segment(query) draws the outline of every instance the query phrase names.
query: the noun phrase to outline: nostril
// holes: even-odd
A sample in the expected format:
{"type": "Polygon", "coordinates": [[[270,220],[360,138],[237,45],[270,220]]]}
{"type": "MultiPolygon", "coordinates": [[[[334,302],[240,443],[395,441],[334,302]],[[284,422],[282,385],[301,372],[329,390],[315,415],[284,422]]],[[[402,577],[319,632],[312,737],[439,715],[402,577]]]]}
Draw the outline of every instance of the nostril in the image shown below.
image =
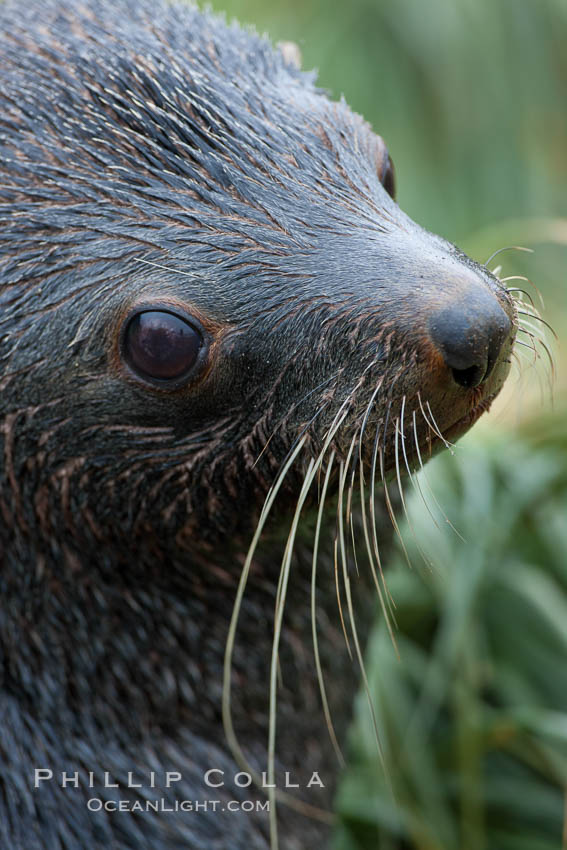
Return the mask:
{"type": "Polygon", "coordinates": [[[451,371],[454,379],[457,384],[466,388],[472,388],[478,386],[484,379],[487,370],[482,366],[472,366],[465,369],[460,369],[452,368],[451,371]]]}
{"type": "Polygon", "coordinates": [[[466,298],[453,303],[431,316],[429,322],[429,329],[432,340],[441,354],[456,383],[467,388],[476,387],[488,378],[497,362],[504,342],[512,330],[511,321],[495,297],[490,292],[479,289],[473,293],[469,292],[466,298]]]}

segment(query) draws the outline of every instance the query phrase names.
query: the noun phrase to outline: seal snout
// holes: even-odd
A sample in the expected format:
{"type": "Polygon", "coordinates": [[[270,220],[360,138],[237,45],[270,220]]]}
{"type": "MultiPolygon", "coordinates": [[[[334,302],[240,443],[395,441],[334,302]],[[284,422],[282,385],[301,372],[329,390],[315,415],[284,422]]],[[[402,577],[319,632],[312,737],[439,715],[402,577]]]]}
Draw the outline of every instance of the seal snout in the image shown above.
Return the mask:
{"type": "Polygon", "coordinates": [[[490,291],[479,289],[439,309],[429,320],[429,331],[430,337],[451,372],[456,383],[463,387],[474,388],[484,382],[491,374],[497,362],[505,341],[511,336],[513,324],[511,320],[495,296],[490,291]]]}

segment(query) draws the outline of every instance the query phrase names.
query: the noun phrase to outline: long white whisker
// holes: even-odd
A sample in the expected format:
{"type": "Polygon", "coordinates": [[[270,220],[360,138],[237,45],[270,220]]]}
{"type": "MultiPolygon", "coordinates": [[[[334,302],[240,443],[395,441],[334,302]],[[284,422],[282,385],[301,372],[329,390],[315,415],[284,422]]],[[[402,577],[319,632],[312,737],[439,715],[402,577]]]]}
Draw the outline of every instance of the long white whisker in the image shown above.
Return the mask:
{"type": "MultiPolygon", "coordinates": [[[[552,335],[555,341],[558,341],[558,335],[550,324],[534,310],[522,310],[517,308],[518,315],[526,316],[533,320],[543,325],[552,335]]],[[[534,326],[530,324],[539,335],[540,331],[539,326],[534,326]]],[[[524,318],[521,322],[522,325],[528,324],[524,318]]]]}
{"type": "Polygon", "coordinates": [[[401,547],[409,567],[412,567],[410,558],[397,521],[389,493],[388,485],[386,480],[385,473],[384,452],[380,447],[379,455],[381,478],[383,484],[387,510],[395,532],[400,542],[401,547]]]}
{"type": "MultiPolygon", "coordinates": [[[[404,412],[402,407],[400,419],[401,419],[402,439],[401,443],[405,466],[412,485],[418,494],[435,525],[439,528],[437,521],[425,497],[425,495],[421,486],[418,474],[411,470],[406,450],[404,434],[403,417],[404,412]]],[[[421,470],[423,470],[423,462],[421,456],[417,432],[416,419],[416,412],[412,410],[413,433],[416,450],[418,458],[418,464],[421,470]]]]}
{"type": "MultiPolygon", "coordinates": [[[[271,433],[260,453],[254,462],[251,468],[255,467],[267,449],[271,441],[291,411],[295,409],[315,392],[336,378],[340,373],[340,369],[336,373],[318,385],[297,402],[293,404],[284,417],[282,417],[271,433]]],[[[324,402],[318,409],[316,413],[308,423],[303,432],[304,433],[307,429],[327,406],[329,402],[324,402]]]]}
{"type": "Polygon", "coordinates": [[[407,461],[407,455],[405,451],[405,436],[403,428],[403,419],[406,400],[405,394],[402,400],[400,416],[395,422],[394,450],[395,454],[395,463],[397,483],[404,515],[411,534],[414,539],[415,544],[424,562],[427,566],[432,567],[431,563],[419,543],[407,507],[401,478],[401,474],[399,452],[399,444],[402,443],[402,450],[408,470],[410,480],[414,480],[407,461]]]}
{"type": "MultiPolygon", "coordinates": [[[[418,390],[417,396],[420,407],[421,412],[424,420],[431,432],[440,438],[443,442],[448,450],[453,454],[453,444],[449,443],[440,432],[430,421],[424,409],[422,401],[420,392],[418,390]]],[[[430,446],[430,456],[431,454],[431,444],[430,446]]]]}
{"type": "Polygon", "coordinates": [[[365,431],[369,416],[376,397],[383,384],[384,379],[382,375],[373,392],[369,402],[361,425],[359,447],[359,459],[362,471],[362,444],[365,431]]]}
{"type": "Polygon", "coordinates": [[[321,493],[315,531],[312,565],[311,600],[311,610],[312,632],[315,664],[325,719],[331,742],[341,767],[345,767],[345,760],[338,742],[332,720],[327,697],[320,657],[317,633],[316,602],[316,584],[317,560],[323,511],[332,468],[336,452],[332,451],[330,455],[321,493]]]}
{"type": "MultiPolygon", "coordinates": [[[[465,543],[466,543],[464,538],[449,519],[439,503],[430,484],[422,462],[417,433],[416,419],[415,410],[413,413],[413,423],[415,442],[421,468],[421,475],[434,502],[434,503],[444,519],[449,525],[456,535],[465,543]]],[[[435,523],[439,528],[433,514],[431,512],[431,515],[435,523]]]]}
{"type": "Polygon", "coordinates": [[[535,304],[532,297],[530,293],[523,289],[515,287],[508,287],[507,290],[508,293],[517,293],[520,295],[513,295],[513,298],[516,305],[519,303],[522,304],[527,304],[521,296],[524,296],[527,300],[531,308],[536,309],[535,304]]]}
{"type": "MultiPolygon", "coordinates": [[[[364,487],[364,480],[361,460],[361,467],[359,477],[362,522],[363,526],[363,532],[370,566],[373,579],[378,595],[380,605],[392,643],[399,659],[399,653],[390,618],[390,614],[386,604],[374,562],[374,554],[371,546],[369,534],[364,487]]],[[[378,548],[375,525],[374,523],[375,545],[375,552],[379,571],[384,585],[386,594],[387,590],[378,548]]]]}
{"type": "Polygon", "coordinates": [[[506,251],[513,250],[529,253],[533,253],[533,249],[521,246],[507,246],[499,249],[492,253],[484,264],[485,267],[498,255],[506,251]]]}
{"type": "Polygon", "coordinates": [[[385,756],[381,740],[373,701],[360,644],[357,631],[352,600],[350,580],[347,572],[345,568],[344,577],[345,589],[347,600],[347,604],[356,654],[362,676],[364,688],[371,716],[375,741],[386,779],[393,796],[393,789],[391,786],[390,779],[386,764],[385,756]]]}
{"type": "Polygon", "coordinates": [[[493,272],[498,279],[501,284],[506,285],[510,281],[518,280],[530,284],[536,292],[540,304],[542,309],[545,309],[545,302],[542,294],[540,290],[533,280],[528,277],[524,275],[510,275],[506,277],[501,277],[493,272]]]}
{"type": "MultiPolygon", "coordinates": [[[[262,789],[263,783],[262,778],[249,763],[241,748],[233,726],[231,710],[231,673],[236,631],[244,593],[249,575],[252,560],[260,537],[278,492],[288,472],[296,458],[304,447],[307,437],[304,435],[289,455],[267,495],[242,571],[233,608],[226,645],[223,674],[222,719],[228,745],[237,764],[245,771],[251,775],[256,786],[262,789]]],[[[332,814],[318,807],[306,803],[277,790],[277,799],[306,815],[326,823],[332,823],[333,818],[332,814]]]]}
{"type": "Polygon", "coordinates": [[[277,819],[275,785],[275,754],[278,656],[286,597],[296,533],[302,509],[318,467],[322,462],[321,454],[316,461],[311,458],[306,472],[289,533],[283,558],[278,588],[274,626],[270,676],[268,755],[268,798],[270,802],[269,820],[270,824],[270,845],[273,850],[278,850],[277,819]]]}
{"type": "MultiPolygon", "coordinates": [[[[387,423],[387,419],[384,423],[384,429],[381,424],[377,429],[374,440],[371,464],[370,493],[369,500],[372,534],[372,539],[374,551],[390,615],[395,625],[395,604],[388,589],[379,551],[377,528],[375,504],[376,500],[375,495],[377,462],[380,445],[380,433],[386,433],[385,427],[387,423]]],[[[393,643],[396,644],[388,615],[387,618],[387,623],[393,643]]],[[[387,414],[389,414],[390,404],[388,404],[387,414]]]]}
{"type": "MultiPolygon", "coordinates": [[[[243,753],[234,730],[231,711],[231,672],[236,630],[241,609],[242,601],[248,578],[253,557],[264,526],[279,490],[291,466],[303,448],[307,438],[305,435],[298,443],[286,462],[268,493],[241,573],[230,623],[226,644],[224,661],[222,711],[223,724],[228,745],[237,763],[245,770],[249,771],[249,765],[243,753]]],[[[257,784],[261,785],[260,777],[257,784]]]]}
{"type": "MultiPolygon", "coordinates": [[[[344,487],[353,454],[355,444],[358,434],[355,434],[352,438],[346,460],[340,462],[340,469],[338,499],[337,504],[337,515],[338,537],[340,548],[341,561],[343,569],[343,575],[347,570],[347,558],[345,541],[344,536],[343,509],[344,487]]],[[[349,653],[352,657],[348,637],[344,628],[344,620],[341,609],[341,620],[345,634],[345,639],[349,653]]],[[[338,581],[337,582],[337,590],[338,598],[340,599],[338,592],[338,581]]],[[[336,575],[338,579],[338,569],[336,575]]]]}
{"type": "Polygon", "coordinates": [[[427,401],[426,404],[430,419],[433,424],[434,431],[442,440],[446,446],[449,450],[451,454],[454,454],[455,445],[446,440],[446,439],[442,434],[437,424],[432,411],[429,401],[427,401]]]}

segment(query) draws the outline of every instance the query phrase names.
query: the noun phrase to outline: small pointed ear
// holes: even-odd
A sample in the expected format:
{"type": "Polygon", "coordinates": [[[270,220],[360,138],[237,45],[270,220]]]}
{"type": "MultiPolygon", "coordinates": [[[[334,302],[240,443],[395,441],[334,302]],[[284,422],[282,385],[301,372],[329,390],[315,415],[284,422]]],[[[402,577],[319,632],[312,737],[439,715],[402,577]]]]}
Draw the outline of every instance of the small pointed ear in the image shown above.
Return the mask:
{"type": "Polygon", "coordinates": [[[302,58],[300,49],[295,42],[287,41],[280,41],[276,45],[282,54],[286,64],[298,70],[301,69],[302,58]]]}
{"type": "Polygon", "coordinates": [[[371,151],[375,164],[377,176],[389,195],[395,200],[396,194],[396,183],[394,166],[383,138],[373,133],[372,138],[371,151]]]}

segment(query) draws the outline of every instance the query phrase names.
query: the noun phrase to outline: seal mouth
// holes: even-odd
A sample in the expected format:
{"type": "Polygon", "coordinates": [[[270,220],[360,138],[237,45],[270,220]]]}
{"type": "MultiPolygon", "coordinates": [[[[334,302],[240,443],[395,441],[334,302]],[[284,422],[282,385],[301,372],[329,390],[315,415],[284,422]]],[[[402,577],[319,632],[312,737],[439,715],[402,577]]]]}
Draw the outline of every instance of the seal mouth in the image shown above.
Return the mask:
{"type": "MultiPolygon", "coordinates": [[[[390,474],[397,469],[398,462],[393,460],[397,451],[398,456],[403,455],[406,468],[408,463],[416,470],[445,447],[449,448],[466,433],[490,408],[498,394],[497,390],[476,403],[462,416],[447,426],[442,426],[433,419],[433,414],[430,410],[428,414],[422,409],[424,418],[428,425],[428,431],[420,436],[418,449],[417,443],[417,433],[414,440],[410,439],[401,449],[396,450],[396,443],[400,435],[394,436],[385,454],[384,471],[390,474]],[[429,421],[430,415],[434,422],[429,421]]],[[[399,428],[397,423],[394,427],[399,428]]]]}
{"type": "Polygon", "coordinates": [[[478,420],[483,414],[489,410],[498,393],[496,391],[468,411],[465,415],[443,431],[443,437],[448,440],[456,440],[469,430],[478,420]]]}

